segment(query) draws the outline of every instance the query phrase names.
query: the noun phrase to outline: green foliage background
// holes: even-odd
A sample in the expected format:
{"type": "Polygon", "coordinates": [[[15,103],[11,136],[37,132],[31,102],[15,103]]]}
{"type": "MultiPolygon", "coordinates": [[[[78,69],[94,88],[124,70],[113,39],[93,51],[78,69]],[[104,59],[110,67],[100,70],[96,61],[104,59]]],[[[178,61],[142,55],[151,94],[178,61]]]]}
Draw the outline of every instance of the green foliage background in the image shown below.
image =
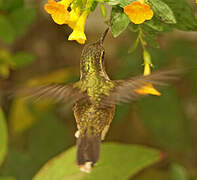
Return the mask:
{"type": "MultiPolygon", "coordinates": [[[[197,42],[197,21],[195,15],[197,11],[197,6],[194,2],[183,0],[145,0],[155,12],[154,18],[139,26],[132,24],[124,13],[122,8],[134,0],[98,0],[96,4],[103,3],[113,6],[110,14],[108,10],[112,35],[108,35],[104,45],[106,52],[105,56],[107,71],[112,79],[121,79],[142,73],[143,69],[142,49],[139,45],[139,31],[143,34],[143,42],[151,55],[154,69],[167,68],[177,68],[188,67],[188,72],[182,76],[179,81],[161,91],[162,97],[148,96],[139,101],[117,106],[116,113],[105,143],[101,147],[101,158],[91,174],[81,173],[75,164],[75,146],[75,137],[76,125],[71,108],[65,105],[46,102],[36,103],[27,102],[22,99],[8,96],[7,92],[19,85],[35,85],[54,82],[72,82],[79,79],[79,61],[82,47],[74,42],[68,42],[66,39],[71,31],[68,27],[62,28],[52,22],[43,10],[43,2],[34,0],[30,1],[18,0],[0,0],[0,128],[0,180],[49,180],[63,180],[67,179],[86,180],[98,180],[102,179],[123,180],[127,179],[138,180],[197,180],[197,135],[196,131],[197,123],[197,42]]],[[[87,32],[88,42],[94,42],[105,29],[105,23],[94,32],[90,29],[95,25],[87,20],[88,28],[87,32]]],[[[93,18],[97,18],[98,14],[90,14],[93,18]]]]}

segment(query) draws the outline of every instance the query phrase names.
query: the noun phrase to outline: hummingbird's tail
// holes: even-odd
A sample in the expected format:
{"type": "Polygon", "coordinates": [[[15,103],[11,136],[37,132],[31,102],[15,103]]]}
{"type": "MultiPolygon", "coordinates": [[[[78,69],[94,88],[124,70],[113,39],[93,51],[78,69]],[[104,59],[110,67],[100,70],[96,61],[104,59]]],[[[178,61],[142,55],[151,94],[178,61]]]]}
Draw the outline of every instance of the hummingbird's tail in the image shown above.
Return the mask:
{"type": "Polygon", "coordinates": [[[79,166],[81,171],[88,172],[90,172],[94,164],[98,161],[100,152],[100,144],[101,140],[100,136],[86,135],[82,137],[78,137],[77,142],[77,163],[79,166]]]}

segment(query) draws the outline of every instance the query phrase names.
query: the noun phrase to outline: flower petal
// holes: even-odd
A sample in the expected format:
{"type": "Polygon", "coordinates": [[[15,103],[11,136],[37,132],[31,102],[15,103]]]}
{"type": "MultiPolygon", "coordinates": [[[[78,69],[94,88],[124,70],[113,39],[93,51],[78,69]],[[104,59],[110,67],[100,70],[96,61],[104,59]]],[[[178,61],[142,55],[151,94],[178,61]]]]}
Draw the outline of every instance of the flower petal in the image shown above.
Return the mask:
{"type": "Polygon", "coordinates": [[[79,43],[82,44],[84,44],[86,40],[86,36],[84,32],[85,24],[86,19],[88,14],[85,10],[79,18],[75,26],[73,31],[70,35],[68,39],[69,40],[75,40],[79,43]]]}
{"type": "MultiPolygon", "coordinates": [[[[65,23],[69,25],[68,26],[72,28],[73,30],[80,16],[80,8],[77,7],[77,8],[71,10],[69,14],[69,18],[67,22],[65,23]]],[[[72,9],[72,6],[71,7],[72,9]]]]}
{"type": "Polygon", "coordinates": [[[52,14],[51,16],[55,23],[56,23],[60,25],[65,24],[66,20],[67,18],[68,20],[69,14],[67,13],[54,13],[56,14],[52,14]]]}
{"type": "Polygon", "coordinates": [[[58,2],[57,4],[57,2],[53,0],[49,0],[47,4],[45,4],[44,8],[47,13],[48,11],[49,15],[50,13],[52,17],[55,22],[60,25],[65,24],[66,21],[69,17],[69,12],[67,10],[67,6],[65,6],[65,5],[58,2]]]}
{"type": "Polygon", "coordinates": [[[135,24],[140,24],[144,22],[146,20],[150,20],[153,16],[153,12],[149,5],[148,5],[144,3],[142,3],[138,1],[135,1],[133,2],[127,6],[124,7],[124,13],[128,15],[131,21],[135,24]]]}
{"type": "Polygon", "coordinates": [[[161,93],[154,88],[152,84],[148,83],[146,85],[141,87],[140,89],[136,89],[135,92],[142,95],[148,95],[146,94],[161,96],[161,93]]]}
{"type": "Polygon", "coordinates": [[[78,43],[83,44],[84,44],[86,40],[86,36],[84,32],[80,31],[74,30],[70,35],[68,39],[69,40],[76,40],[78,43]]]}

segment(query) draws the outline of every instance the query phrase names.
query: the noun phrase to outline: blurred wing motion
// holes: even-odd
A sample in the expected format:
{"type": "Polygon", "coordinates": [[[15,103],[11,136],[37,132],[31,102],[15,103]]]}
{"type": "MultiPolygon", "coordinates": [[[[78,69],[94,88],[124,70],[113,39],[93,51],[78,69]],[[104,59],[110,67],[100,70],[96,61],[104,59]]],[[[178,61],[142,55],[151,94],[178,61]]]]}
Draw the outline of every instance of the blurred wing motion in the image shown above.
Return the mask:
{"type": "Polygon", "coordinates": [[[45,99],[53,100],[55,102],[60,102],[60,101],[64,102],[73,103],[73,102],[82,98],[86,96],[85,95],[83,92],[81,92],[79,88],[73,87],[73,84],[66,84],[68,85],[62,84],[51,84],[49,85],[42,85],[28,88],[28,87],[16,90],[16,96],[23,97],[37,101],[45,99]]]}
{"type": "Polygon", "coordinates": [[[167,70],[165,71],[159,71],[155,72],[150,75],[146,76],[139,76],[130,78],[126,80],[114,81],[115,85],[116,84],[114,88],[111,91],[110,95],[108,96],[103,97],[103,99],[101,103],[102,106],[111,106],[122,102],[126,102],[138,99],[138,98],[143,96],[135,91],[141,88],[147,84],[157,85],[161,86],[166,85],[170,82],[174,80],[177,80],[180,74],[184,73],[183,72],[182,70],[167,70]]]}

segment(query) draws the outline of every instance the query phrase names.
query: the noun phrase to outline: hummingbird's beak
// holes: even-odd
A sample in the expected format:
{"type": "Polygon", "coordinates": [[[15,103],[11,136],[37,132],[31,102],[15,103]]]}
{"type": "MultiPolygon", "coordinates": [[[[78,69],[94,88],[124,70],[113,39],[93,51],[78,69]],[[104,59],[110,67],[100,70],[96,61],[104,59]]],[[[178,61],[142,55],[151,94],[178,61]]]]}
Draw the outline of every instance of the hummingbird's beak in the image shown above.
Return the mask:
{"type": "Polygon", "coordinates": [[[109,26],[105,31],[101,37],[99,41],[100,45],[102,45],[107,34],[109,30],[109,26]]]}

